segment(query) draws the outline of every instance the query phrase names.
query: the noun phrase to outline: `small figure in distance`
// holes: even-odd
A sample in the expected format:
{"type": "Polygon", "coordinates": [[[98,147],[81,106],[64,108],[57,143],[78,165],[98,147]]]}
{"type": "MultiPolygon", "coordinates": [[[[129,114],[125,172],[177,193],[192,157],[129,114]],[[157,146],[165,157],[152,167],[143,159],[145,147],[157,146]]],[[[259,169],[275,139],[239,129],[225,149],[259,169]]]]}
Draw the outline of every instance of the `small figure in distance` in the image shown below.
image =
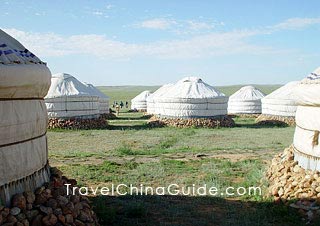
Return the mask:
{"type": "Polygon", "coordinates": [[[120,106],[117,104],[115,108],[116,108],[116,115],[119,116],[120,110],[120,106]]]}
{"type": "Polygon", "coordinates": [[[124,105],[122,101],[120,101],[120,108],[122,109],[124,105]]]}
{"type": "Polygon", "coordinates": [[[128,101],[125,102],[125,107],[128,108],[129,106],[128,105],[128,101]]]}

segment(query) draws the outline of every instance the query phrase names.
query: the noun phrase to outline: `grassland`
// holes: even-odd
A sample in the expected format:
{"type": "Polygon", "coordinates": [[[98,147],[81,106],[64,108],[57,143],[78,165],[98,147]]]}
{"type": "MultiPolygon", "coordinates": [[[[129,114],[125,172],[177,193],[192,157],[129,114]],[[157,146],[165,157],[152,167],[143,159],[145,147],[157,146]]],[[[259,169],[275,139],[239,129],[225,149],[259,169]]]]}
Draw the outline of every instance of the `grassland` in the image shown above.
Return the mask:
{"type": "MultiPolygon", "coordinates": [[[[266,185],[262,180],[266,167],[273,156],[291,144],[294,131],[294,127],[272,127],[255,125],[254,119],[235,118],[238,127],[232,128],[206,129],[148,128],[146,120],[141,113],[130,113],[122,111],[118,119],[109,120],[110,127],[106,130],[71,131],[61,130],[48,132],[50,165],[56,166],[63,170],[66,176],[77,179],[80,186],[111,186],[111,184],[132,184],[137,187],[141,184],[154,187],[165,186],[173,183],[188,187],[194,185],[203,185],[214,186],[222,190],[230,186],[239,187],[260,186],[265,193],[266,185]]],[[[226,197],[222,195],[216,197],[208,196],[173,196],[138,195],[134,196],[102,196],[92,197],[93,203],[103,225],[123,226],[128,225],[197,225],[303,225],[304,223],[295,211],[279,204],[275,204],[270,200],[259,195],[226,197]]],[[[133,95],[146,87],[137,88],[135,93],[132,86],[129,91],[120,89],[113,94],[117,97],[129,93],[133,95]]],[[[231,92],[235,87],[225,87],[231,92]]],[[[276,87],[264,87],[270,90],[276,87]]]]}

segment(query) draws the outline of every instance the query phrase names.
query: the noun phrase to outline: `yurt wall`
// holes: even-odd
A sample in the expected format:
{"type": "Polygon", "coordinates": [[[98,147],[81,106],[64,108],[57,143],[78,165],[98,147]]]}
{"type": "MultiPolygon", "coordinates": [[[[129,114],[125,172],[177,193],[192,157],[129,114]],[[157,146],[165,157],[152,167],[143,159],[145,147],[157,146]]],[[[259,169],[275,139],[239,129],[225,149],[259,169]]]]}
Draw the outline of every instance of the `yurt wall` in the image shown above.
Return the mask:
{"type": "Polygon", "coordinates": [[[272,115],[288,117],[294,117],[296,112],[297,106],[296,102],[294,99],[293,93],[294,87],[296,87],[299,82],[297,81],[292,81],[294,82],[290,82],[276,90],[262,99],[262,114],[268,115],[272,115]]]}
{"type": "Polygon", "coordinates": [[[296,114],[296,127],[295,131],[294,138],[295,159],[301,167],[305,169],[316,170],[320,171],[320,136],[319,138],[320,130],[320,86],[320,67],[306,78],[296,87],[295,91],[297,98],[298,102],[298,106],[296,114]]]}
{"type": "Polygon", "coordinates": [[[46,106],[48,110],[48,114],[49,118],[99,118],[99,96],[91,94],[89,88],[79,81],[74,77],[68,74],[60,73],[52,75],[51,84],[48,94],[45,99],[46,106]]]}
{"type": "Polygon", "coordinates": [[[228,98],[222,93],[213,87],[203,82],[200,78],[194,77],[187,77],[177,82],[177,83],[172,86],[162,95],[158,97],[154,97],[154,113],[160,117],[177,118],[192,118],[203,117],[201,118],[209,117],[225,115],[227,114],[227,106],[228,98]]]}
{"type": "Polygon", "coordinates": [[[93,96],[98,96],[99,100],[99,113],[102,114],[108,114],[109,112],[109,97],[103,93],[98,89],[94,86],[92,84],[84,83],[88,88],[90,90],[90,94],[95,95],[93,96]]]}
{"type": "Polygon", "coordinates": [[[144,91],[135,97],[131,100],[131,109],[135,110],[146,111],[147,111],[147,98],[151,95],[150,91],[146,90],[147,91],[144,91]]]}
{"type": "Polygon", "coordinates": [[[262,110],[261,109],[261,100],[265,95],[263,92],[256,88],[252,86],[246,86],[244,87],[243,87],[239,90],[229,97],[228,106],[228,113],[231,114],[260,114],[262,110]]]}
{"type": "Polygon", "coordinates": [[[33,190],[49,180],[49,175],[47,162],[48,157],[46,131],[47,125],[47,114],[45,104],[43,99],[49,89],[51,73],[45,64],[18,42],[0,29],[0,113],[1,117],[0,126],[0,198],[5,204],[9,204],[12,195],[28,190],[33,190]]]}

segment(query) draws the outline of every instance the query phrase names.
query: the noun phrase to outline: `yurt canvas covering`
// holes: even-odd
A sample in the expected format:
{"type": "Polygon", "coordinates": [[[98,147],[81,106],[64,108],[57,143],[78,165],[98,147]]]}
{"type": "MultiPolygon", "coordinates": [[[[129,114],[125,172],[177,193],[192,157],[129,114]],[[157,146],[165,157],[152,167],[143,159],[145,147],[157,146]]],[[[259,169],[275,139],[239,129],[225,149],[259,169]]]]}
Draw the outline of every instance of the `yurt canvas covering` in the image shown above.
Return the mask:
{"type": "Polygon", "coordinates": [[[298,84],[300,82],[296,81],[292,81],[294,82],[290,82],[276,90],[262,99],[262,114],[267,115],[271,115],[287,117],[294,117],[296,112],[297,106],[296,100],[294,98],[294,94],[293,92],[295,88],[298,84]]]}
{"type": "Polygon", "coordinates": [[[228,98],[222,93],[218,90],[204,82],[200,78],[194,77],[187,77],[182,79],[175,84],[168,88],[164,94],[158,97],[154,97],[154,113],[160,117],[177,118],[186,118],[209,117],[225,115],[227,114],[227,106],[228,98]]]}
{"type": "Polygon", "coordinates": [[[147,90],[145,91],[144,91],[135,97],[131,100],[131,109],[136,110],[146,111],[147,109],[147,100],[148,96],[150,96],[151,92],[147,90]]]}
{"type": "Polygon", "coordinates": [[[169,83],[170,84],[166,84],[162,86],[149,96],[148,95],[147,102],[147,113],[152,114],[154,114],[154,110],[155,106],[154,98],[159,97],[165,93],[173,84],[169,83]]]}
{"type": "Polygon", "coordinates": [[[16,40],[1,30],[0,31],[0,116],[0,197],[1,201],[8,205],[13,194],[24,192],[27,190],[33,190],[49,180],[47,144],[46,134],[47,122],[47,114],[45,104],[43,99],[49,89],[51,73],[45,64],[16,40]]]}
{"type": "Polygon", "coordinates": [[[320,144],[319,146],[320,138],[319,140],[320,123],[320,67],[306,78],[301,81],[297,86],[294,91],[297,98],[298,105],[296,113],[296,127],[294,137],[295,160],[298,161],[298,164],[305,169],[316,170],[320,171],[320,144]]]}
{"type": "Polygon", "coordinates": [[[99,113],[101,114],[105,114],[109,113],[109,97],[103,93],[98,89],[94,86],[92,84],[84,83],[89,89],[91,94],[94,96],[98,96],[99,100],[99,113]]]}
{"type": "Polygon", "coordinates": [[[229,97],[228,106],[228,113],[231,114],[260,114],[261,112],[261,100],[265,95],[263,92],[256,88],[252,86],[245,86],[240,89],[232,95],[229,97]]]}
{"type": "Polygon", "coordinates": [[[59,73],[52,76],[50,89],[45,99],[46,106],[48,110],[48,114],[49,118],[94,118],[99,116],[99,97],[95,95],[91,94],[91,90],[85,85],[74,77],[68,74],[63,73],[59,73]]]}

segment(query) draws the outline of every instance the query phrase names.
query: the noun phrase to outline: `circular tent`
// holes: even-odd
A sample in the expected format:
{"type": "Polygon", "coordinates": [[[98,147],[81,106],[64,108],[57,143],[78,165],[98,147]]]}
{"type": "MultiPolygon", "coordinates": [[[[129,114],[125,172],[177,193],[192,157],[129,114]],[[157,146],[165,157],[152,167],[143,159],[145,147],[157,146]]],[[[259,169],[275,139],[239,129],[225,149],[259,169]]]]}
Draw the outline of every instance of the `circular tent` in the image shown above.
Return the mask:
{"type": "Polygon", "coordinates": [[[99,98],[97,95],[91,94],[91,90],[85,85],[79,81],[74,77],[68,74],[63,73],[53,74],[51,81],[51,85],[48,93],[45,98],[45,102],[48,110],[48,114],[49,118],[99,118],[99,98]]]}
{"type": "Polygon", "coordinates": [[[182,79],[175,84],[170,87],[166,91],[163,95],[154,97],[154,101],[155,107],[154,113],[160,117],[173,118],[207,118],[216,116],[227,115],[227,106],[228,98],[222,93],[213,87],[204,82],[200,78],[194,77],[187,77],[182,79]]]}
{"type": "Polygon", "coordinates": [[[92,84],[84,83],[88,88],[90,90],[90,94],[95,95],[93,96],[98,96],[99,100],[99,113],[102,114],[108,114],[109,112],[109,97],[103,93],[98,89],[94,86],[92,84]]]}
{"type": "Polygon", "coordinates": [[[283,86],[266,96],[261,100],[262,104],[262,114],[257,120],[258,122],[267,121],[277,121],[284,122],[290,125],[295,124],[295,116],[297,105],[294,95],[294,88],[298,85],[299,81],[292,81],[283,86]]]}
{"type": "Polygon", "coordinates": [[[162,96],[173,84],[169,83],[170,84],[166,84],[162,86],[153,93],[147,97],[147,113],[151,114],[155,114],[154,113],[156,107],[155,105],[154,98],[162,96]]]}
{"type": "Polygon", "coordinates": [[[297,81],[292,81],[281,87],[273,92],[262,99],[262,114],[268,115],[272,115],[288,117],[294,117],[297,107],[296,101],[294,100],[293,93],[294,87],[296,87],[299,82],[297,81]]]}
{"type": "Polygon", "coordinates": [[[45,104],[43,98],[49,89],[51,73],[45,64],[16,40],[1,30],[0,31],[0,112],[1,117],[0,124],[0,198],[5,204],[9,205],[12,195],[26,191],[34,190],[45,182],[49,181],[48,157],[46,131],[47,125],[47,116],[45,104]]]}
{"type": "Polygon", "coordinates": [[[151,95],[150,91],[146,90],[147,91],[144,91],[135,97],[131,100],[131,109],[133,110],[146,111],[147,109],[147,98],[151,95]]]}
{"type": "Polygon", "coordinates": [[[232,95],[229,97],[228,106],[228,113],[231,114],[260,114],[261,112],[261,100],[265,95],[263,92],[256,88],[252,86],[245,86],[240,89],[232,95]]]}
{"type": "Polygon", "coordinates": [[[320,141],[319,137],[320,125],[320,95],[320,67],[306,78],[301,81],[296,87],[294,91],[297,98],[298,105],[296,113],[296,126],[293,145],[294,145],[294,157],[300,166],[305,169],[316,170],[320,171],[320,141]]]}

